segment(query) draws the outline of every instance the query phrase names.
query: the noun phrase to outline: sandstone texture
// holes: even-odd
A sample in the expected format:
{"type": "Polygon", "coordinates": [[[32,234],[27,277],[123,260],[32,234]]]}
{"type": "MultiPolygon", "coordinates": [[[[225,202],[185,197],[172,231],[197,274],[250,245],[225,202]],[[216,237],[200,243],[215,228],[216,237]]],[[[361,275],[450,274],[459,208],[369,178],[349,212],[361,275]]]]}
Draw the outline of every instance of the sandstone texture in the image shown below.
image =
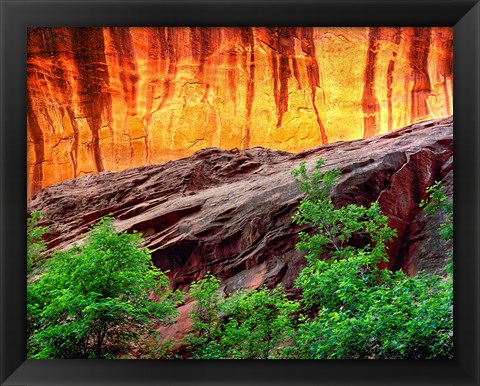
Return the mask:
{"type": "Polygon", "coordinates": [[[377,199],[393,227],[397,229],[399,235],[390,246],[389,268],[404,270],[412,275],[420,270],[441,273],[451,247],[440,238],[436,229],[442,220],[440,215],[428,219],[418,207],[420,200],[425,197],[425,189],[436,181],[443,181],[450,199],[453,193],[453,119],[449,118],[428,120],[369,139],[332,143],[295,154],[258,147],[243,150],[233,149],[205,148],[188,157],[153,166],[144,166],[117,172],[103,172],[64,181],[41,190],[29,203],[29,211],[39,210],[44,214],[40,225],[48,225],[52,230],[45,236],[48,250],[67,248],[85,237],[89,227],[105,215],[113,214],[118,230],[138,231],[142,233],[155,265],[169,272],[173,287],[182,289],[209,271],[221,279],[225,294],[240,288],[256,288],[262,285],[273,286],[281,282],[289,291],[304,263],[303,255],[294,249],[299,229],[290,221],[302,197],[290,173],[303,159],[311,169],[319,157],[326,161],[325,168],[338,168],[343,172],[333,193],[334,202],[338,205],[354,203],[367,205],[377,199]]]}
{"type": "MultiPolygon", "coordinates": [[[[418,121],[452,114],[453,54],[453,28],[414,27],[328,28],[299,27],[295,28],[184,28],[176,27],[154,28],[90,28],[28,28],[27,59],[28,197],[32,196],[45,187],[63,180],[106,171],[118,171],[137,166],[156,164],[188,156],[206,147],[245,149],[258,146],[292,152],[296,152],[329,143],[372,137],[418,121]]],[[[239,155],[261,162],[279,162],[281,155],[253,149],[239,155]]],[[[223,157],[231,157],[226,153],[215,155],[202,153],[193,159],[223,157]]]]}

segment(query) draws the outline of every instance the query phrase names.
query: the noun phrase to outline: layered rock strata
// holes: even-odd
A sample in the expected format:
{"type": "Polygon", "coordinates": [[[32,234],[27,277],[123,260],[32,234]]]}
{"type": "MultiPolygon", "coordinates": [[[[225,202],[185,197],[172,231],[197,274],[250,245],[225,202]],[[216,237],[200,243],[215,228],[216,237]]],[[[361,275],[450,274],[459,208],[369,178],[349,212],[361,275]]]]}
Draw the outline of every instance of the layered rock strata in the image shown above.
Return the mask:
{"type": "Polygon", "coordinates": [[[201,150],[189,157],[160,165],[144,166],[117,172],[103,172],[65,181],[41,190],[30,202],[29,211],[38,210],[44,214],[41,224],[52,228],[46,238],[48,251],[67,248],[84,237],[90,226],[106,215],[113,214],[118,230],[138,231],[142,233],[155,265],[169,272],[174,287],[183,288],[209,271],[220,278],[227,293],[239,288],[256,288],[262,285],[273,286],[280,282],[289,290],[304,263],[303,255],[294,248],[300,228],[293,225],[291,219],[302,197],[290,173],[303,159],[311,169],[319,157],[326,161],[325,169],[338,168],[343,172],[333,192],[333,199],[337,206],[352,203],[368,205],[377,199],[393,228],[397,229],[398,236],[390,246],[390,269],[403,269],[411,275],[422,269],[440,273],[452,246],[438,237],[437,228],[442,216],[426,217],[417,204],[425,197],[425,189],[436,181],[442,181],[452,199],[453,165],[453,123],[451,118],[425,121],[370,139],[333,143],[295,154],[257,147],[244,150],[211,148],[201,150]]]}

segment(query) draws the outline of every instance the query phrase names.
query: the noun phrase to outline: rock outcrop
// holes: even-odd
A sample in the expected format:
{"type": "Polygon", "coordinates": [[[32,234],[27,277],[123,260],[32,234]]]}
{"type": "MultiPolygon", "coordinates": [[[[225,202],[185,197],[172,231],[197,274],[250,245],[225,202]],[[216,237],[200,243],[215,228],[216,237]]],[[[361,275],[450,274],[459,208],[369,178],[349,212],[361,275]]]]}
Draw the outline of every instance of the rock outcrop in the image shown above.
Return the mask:
{"type": "Polygon", "coordinates": [[[453,123],[451,118],[425,121],[370,139],[333,143],[296,154],[256,147],[245,150],[206,148],[189,157],[154,166],[144,166],[117,172],[103,172],[65,181],[41,190],[30,202],[29,211],[40,210],[44,215],[41,224],[51,228],[46,240],[48,250],[67,248],[84,237],[90,225],[111,213],[119,230],[136,230],[142,233],[155,265],[169,272],[174,288],[186,288],[192,280],[211,272],[220,278],[227,293],[238,288],[256,288],[262,285],[273,286],[281,282],[289,290],[304,263],[304,257],[294,249],[299,229],[290,221],[302,197],[290,173],[304,159],[311,168],[319,157],[326,161],[326,168],[338,168],[343,172],[332,195],[337,206],[349,203],[366,204],[378,200],[390,223],[398,232],[398,236],[390,246],[390,269],[403,269],[412,275],[422,268],[432,272],[441,272],[451,245],[444,242],[438,237],[436,228],[442,219],[438,216],[427,219],[417,204],[425,197],[425,189],[436,181],[443,181],[451,198],[453,177],[453,123]]]}
{"type": "Polygon", "coordinates": [[[28,194],[32,196],[44,187],[60,181],[98,172],[119,170],[149,164],[156,164],[191,155],[200,149],[211,146],[243,149],[256,146],[295,152],[328,143],[371,137],[428,118],[452,115],[453,53],[453,28],[409,27],[379,28],[311,28],[183,28],[175,27],[153,28],[49,28],[28,28],[27,59],[28,194]]]}

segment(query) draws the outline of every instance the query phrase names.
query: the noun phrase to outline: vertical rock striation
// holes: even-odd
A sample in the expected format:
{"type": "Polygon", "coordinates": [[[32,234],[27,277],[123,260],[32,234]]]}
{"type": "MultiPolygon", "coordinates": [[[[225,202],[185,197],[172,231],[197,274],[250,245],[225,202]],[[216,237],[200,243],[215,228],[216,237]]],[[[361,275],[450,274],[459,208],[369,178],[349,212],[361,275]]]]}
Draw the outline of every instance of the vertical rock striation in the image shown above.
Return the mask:
{"type": "MultiPolygon", "coordinates": [[[[368,38],[368,46],[366,62],[365,66],[364,85],[362,97],[362,110],[364,115],[363,120],[364,133],[363,138],[369,138],[375,136],[378,132],[379,128],[377,123],[380,110],[379,102],[376,96],[374,83],[377,64],[377,56],[379,48],[379,39],[380,27],[373,27],[369,29],[368,38]]],[[[389,84],[387,82],[387,97],[389,84]]]]}
{"type": "Polygon", "coordinates": [[[412,120],[423,119],[430,116],[430,109],[428,105],[428,98],[432,92],[430,78],[428,71],[428,59],[431,40],[431,28],[423,28],[415,27],[410,38],[410,47],[408,55],[411,72],[411,76],[413,79],[413,86],[410,91],[411,95],[411,108],[410,117],[412,120]]]}
{"type": "Polygon", "coordinates": [[[29,198],[44,187],[59,181],[101,171],[121,170],[140,165],[159,163],[187,156],[205,147],[244,148],[259,146],[294,152],[331,142],[375,136],[425,118],[446,116],[452,114],[453,54],[452,28],[322,28],[318,27],[272,28],[255,27],[223,28],[164,27],[152,28],[28,28],[27,87],[28,164],[29,198]]]}

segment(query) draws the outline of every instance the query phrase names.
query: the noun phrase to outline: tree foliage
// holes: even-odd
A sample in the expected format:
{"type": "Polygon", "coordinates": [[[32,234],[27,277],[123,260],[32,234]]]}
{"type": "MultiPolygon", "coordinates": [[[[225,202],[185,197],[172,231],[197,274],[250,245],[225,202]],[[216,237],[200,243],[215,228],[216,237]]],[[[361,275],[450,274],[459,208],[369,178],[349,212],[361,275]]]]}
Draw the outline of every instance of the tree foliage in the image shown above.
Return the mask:
{"type": "Polygon", "coordinates": [[[220,292],[220,281],[211,274],[207,274],[203,279],[192,282],[190,289],[190,293],[195,302],[194,307],[190,314],[191,319],[193,324],[192,329],[193,332],[186,337],[186,342],[190,345],[190,349],[194,358],[211,359],[219,358],[220,354],[215,340],[218,335],[218,327],[220,323],[220,306],[223,301],[223,298],[220,292]]]}
{"type": "Polygon", "coordinates": [[[449,240],[453,239],[453,202],[447,199],[444,187],[440,181],[435,181],[434,185],[431,186],[426,189],[427,198],[420,201],[420,206],[427,214],[432,216],[438,212],[441,212],[445,217],[445,221],[440,224],[439,230],[440,234],[445,240],[449,240]]]}
{"type": "Polygon", "coordinates": [[[40,279],[28,285],[29,343],[29,357],[34,358],[98,358],[109,357],[128,348],[129,343],[137,341],[142,335],[151,332],[152,323],[156,321],[171,322],[176,314],[175,306],[179,298],[177,294],[170,291],[167,276],[152,265],[149,250],[139,248],[142,240],[137,233],[118,232],[113,225],[113,218],[106,217],[93,227],[82,245],[76,245],[67,251],[58,251],[46,262],[40,279]]]}
{"type": "Polygon", "coordinates": [[[210,359],[265,359],[281,357],[289,339],[294,335],[294,322],[292,318],[298,308],[298,303],[287,299],[281,287],[271,290],[264,288],[253,290],[240,290],[225,298],[220,295],[220,281],[211,275],[206,275],[203,279],[193,283],[190,291],[196,301],[192,314],[193,326],[193,334],[186,338],[191,344],[191,349],[195,358],[210,359]]]}
{"type": "Polygon", "coordinates": [[[38,222],[43,214],[39,211],[35,211],[30,214],[27,220],[27,274],[31,274],[34,267],[40,262],[41,258],[41,253],[45,251],[46,247],[42,239],[43,235],[49,231],[49,227],[39,227],[38,222]]]}
{"type": "Polygon", "coordinates": [[[308,225],[314,229],[313,234],[302,232],[296,248],[307,252],[307,265],[296,281],[296,286],[302,289],[305,310],[318,310],[314,318],[306,318],[299,325],[293,344],[293,357],[311,359],[344,358],[450,358],[453,354],[452,279],[422,274],[409,278],[401,271],[395,272],[379,268],[377,264],[387,260],[386,244],[396,233],[388,227],[387,219],[380,210],[378,203],[374,203],[368,208],[352,204],[336,209],[329,194],[336,181],[338,173],[333,171],[322,172],[323,161],[319,161],[311,175],[307,173],[305,163],[292,172],[305,195],[293,220],[298,224],[308,225]],[[355,246],[355,238],[360,235],[364,241],[361,246],[355,246]]]}
{"type": "Polygon", "coordinates": [[[288,346],[294,331],[295,321],[294,317],[299,307],[298,303],[287,298],[282,288],[278,287],[272,290],[265,288],[254,290],[240,290],[229,297],[223,306],[224,320],[221,332],[220,344],[224,351],[223,358],[236,359],[274,359],[283,357],[283,352],[288,346]]]}
{"type": "MultiPolygon", "coordinates": [[[[453,240],[453,202],[447,199],[444,187],[440,181],[436,181],[434,184],[426,189],[427,198],[420,201],[420,207],[424,210],[426,214],[432,216],[438,213],[443,214],[444,221],[440,223],[438,230],[441,237],[445,240],[453,240]]],[[[449,274],[453,274],[453,255],[451,252],[449,256],[451,260],[446,266],[446,270],[449,274]]]]}

